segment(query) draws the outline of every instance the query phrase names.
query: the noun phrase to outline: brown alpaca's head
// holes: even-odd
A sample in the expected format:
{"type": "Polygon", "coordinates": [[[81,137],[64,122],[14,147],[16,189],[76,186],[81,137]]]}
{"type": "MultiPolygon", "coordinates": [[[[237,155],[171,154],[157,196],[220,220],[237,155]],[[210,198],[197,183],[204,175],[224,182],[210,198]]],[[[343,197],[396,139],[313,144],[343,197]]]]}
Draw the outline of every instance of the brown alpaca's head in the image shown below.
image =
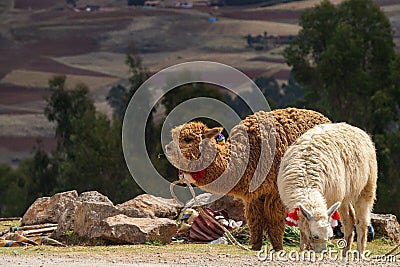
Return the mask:
{"type": "Polygon", "coordinates": [[[165,146],[165,153],[168,159],[173,165],[179,169],[187,170],[198,171],[202,169],[202,165],[206,164],[207,159],[210,159],[212,153],[211,150],[215,151],[216,142],[215,137],[222,132],[223,128],[219,127],[209,129],[206,125],[201,122],[190,122],[186,124],[178,126],[171,130],[172,141],[165,146]]]}

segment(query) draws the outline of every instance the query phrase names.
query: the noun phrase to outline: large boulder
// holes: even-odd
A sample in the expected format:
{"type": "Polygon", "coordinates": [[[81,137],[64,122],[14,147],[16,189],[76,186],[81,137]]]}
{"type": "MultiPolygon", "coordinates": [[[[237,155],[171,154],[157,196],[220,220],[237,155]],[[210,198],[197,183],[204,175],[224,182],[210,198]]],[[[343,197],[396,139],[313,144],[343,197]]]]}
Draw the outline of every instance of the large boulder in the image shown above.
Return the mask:
{"type": "MultiPolygon", "coordinates": [[[[64,235],[66,231],[75,229],[74,227],[77,207],[81,205],[88,202],[95,203],[101,203],[110,206],[114,206],[107,196],[105,196],[100,193],[96,191],[88,191],[80,194],[74,202],[68,202],[61,211],[60,209],[59,215],[56,219],[58,224],[58,226],[56,230],[53,234],[54,237],[58,238],[63,235],[64,235]]],[[[79,218],[82,219],[81,215],[79,218]]]]}
{"type": "Polygon", "coordinates": [[[177,226],[175,221],[165,218],[134,218],[121,214],[115,216],[109,217],[102,221],[100,229],[101,229],[99,237],[120,244],[133,244],[144,243],[148,241],[159,241],[163,243],[170,243],[173,236],[175,236],[177,232],[177,226]]]}
{"type": "Polygon", "coordinates": [[[373,228],[374,226],[375,233],[377,237],[385,237],[390,239],[396,242],[400,242],[400,225],[396,218],[396,216],[391,214],[373,214],[372,212],[371,217],[371,221],[373,228]]]}
{"type": "Polygon", "coordinates": [[[102,234],[102,229],[100,226],[102,220],[108,217],[114,216],[121,213],[112,203],[87,201],[88,202],[77,202],[76,206],[73,226],[74,232],[80,236],[90,238],[99,238],[102,234]]]}
{"type": "Polygon", "coordinates": [[[21,225],[30,225],[46,223],[58,223],[58,219],[66,208],[72,205],[77,200],[78,194],[76,190],[54,194],[52,197],[46,197],[38,198],[28,209],[23,216],[22,220],[21,225]]]}
{"type": "Polygon", "coordinates": [[[124,214],[130,217],[139,218],[164,218],[175,219],[178,217],[180,210],[180,206],[175,200],[171,199],[166,199],[161,197],[157,197],[149,194],[142,194],[128,201],[121,204],[115,206],[124,214]]]}

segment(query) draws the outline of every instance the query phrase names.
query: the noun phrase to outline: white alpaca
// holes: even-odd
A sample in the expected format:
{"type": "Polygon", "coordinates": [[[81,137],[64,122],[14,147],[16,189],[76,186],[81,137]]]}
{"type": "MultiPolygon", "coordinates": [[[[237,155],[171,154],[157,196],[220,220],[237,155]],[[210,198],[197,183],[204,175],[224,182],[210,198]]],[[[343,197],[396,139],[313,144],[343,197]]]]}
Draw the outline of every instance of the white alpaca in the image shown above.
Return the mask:
{"type": "Polygon", "coordinates": [[[290,210],[298,207],[301,211],[299,218],[299,226],[301,233],[301,248],[306,245],[319,252],[327,248],[327,241],[333,235],[329,220],[331,214],[338,208],[344,228],[344,235],[347,245],[343,251],[344,255],[351,247],[353,236],[353,225],[356,224],[357,238],[357,249],[360,253],[364,253],[367,237],[367,229],[370,222],[370,216],[376,195],[377,165],[375,147],[370,137],[362,130],[344,123],[318,125],[308,131],[301,136],[287,149],[281,162],[277,180],[279,193],[285,206],[290,210]]]}

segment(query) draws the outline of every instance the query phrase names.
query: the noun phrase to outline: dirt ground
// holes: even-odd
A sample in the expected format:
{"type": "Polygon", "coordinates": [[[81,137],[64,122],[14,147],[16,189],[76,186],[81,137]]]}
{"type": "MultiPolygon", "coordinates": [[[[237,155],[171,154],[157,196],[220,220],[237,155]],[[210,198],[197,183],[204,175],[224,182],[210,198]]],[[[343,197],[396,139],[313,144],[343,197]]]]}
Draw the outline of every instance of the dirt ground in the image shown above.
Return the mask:
{"type": "Polygon", "coordinates": [[[73,266],[77,267],[90,266],[231,266],[235,267],[240,266],[291,266],[295,267],[300,266],[373,266],[398,266],[399,262],[389,263],[374,261],[364,262],[354,261],[334,261],[326,260],[314,262],[303,261],[273,260],[260,261],[256,255],[240,255],[221,253],[187,253],[161,252],[146,252],[120,253],[115,253],[93,254],[69,253],[60,255],[56,254],[38,253],[35,255],[0,255],[0,266],[73,266]]]}

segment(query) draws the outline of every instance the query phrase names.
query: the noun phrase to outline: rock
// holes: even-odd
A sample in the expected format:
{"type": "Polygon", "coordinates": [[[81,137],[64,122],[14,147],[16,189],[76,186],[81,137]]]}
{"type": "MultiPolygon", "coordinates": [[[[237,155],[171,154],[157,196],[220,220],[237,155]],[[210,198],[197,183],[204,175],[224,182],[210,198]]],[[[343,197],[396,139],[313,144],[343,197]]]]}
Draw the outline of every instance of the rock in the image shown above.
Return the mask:
{"type": "Polygon", "coordinates": [[[97,238],[101,236],[103,231],[100,226],[102,220],[108,217],[114,216],[121,213],[112,203],[102,202],[77,202],[77,206],[76,206],[73,226],[74,232],[80,236],[90,238],[97,238]]]}
{"type": "Polygon", "coordinates": [[[376,237],[385,237],[396,242],[400,242],[400,225],[396,218],[396,216],[391,214],[376,214],[372,213],[371,215],[371,219],[372,227],[373,225],[375,231],[376,237]]]}
{"type": "Polygon", "coordinates": [[[75,229],[74,227],[76,212],[77,207],[81,205],[88,202],[95,203],[100,203],[111,206],[114,206],[107,196],[105,196],[100,193],[96,191],[88,191],[82,193],[72,202],[68,202],[61,210],[59,216],[57,217],[57,221],[58,225],[57,229],[53,234],[54,237],[58,238],[63,235],[64,235],[66,231],[75,229]]]}
{"type": "Polygon", "coordinates": [[[114,205],[110,199],[106,196],[96,191],[89,191],[81,193],[77,199],[77,201],[84,202],[92,202],[103,203],[111,205],[114,205]]]}
{"type": "Polygon", "coordinates": [[[180,210],[180,206],[175,200],[171,199],[167,199],[147,194],[142,194],[135,198],[121,204],[116,205],[117,208],[123,212],[120,212],[130,217],[139,218],[164,218],[175,219],[178,217],[180,210]]]}
{"type": "Polygon", "coordinates": [[[58,238],[64,235],[66,231],[73,230],[74,228],[75,213],[77,201],[71,201],[64,206],[64,208],[57,217],[57,223],[58,225],[52,236],[56,238],[58,238]]]}
{"type": "Polygon", "coordinates": [[[51,216],[52,215],[48,212],[48,208],[50,201],[50,197],[43,197],[36,199],[34,203],[30,206],[23,216],[22,218],[21,225],[30,225],[34,224],[51,223],[55,223],[55,218],[51,216]]]}
{"type": "MultiPolygon", "coordinates": [[[[208,207],[214,210],[225,210],[228,214],[230,219],[237,221],[243,221],[243,223],[246,223],[244,208],[244,202],[240,199],[236,199],[232,196],[226,195],[214,201],[213,198],[216,198],[216,195],[209,193],[204,193],[196,196],[196,203],[202,207],[208,207]]],[[[194,206],[194,201],[190,200],[185,206],[185,208],[194,206]]]]}
{"type": "Polygon", "coordinates": [[[163,243],[170,243],[174,235],[175,237],[177,230],[177,226],[175,221],[165,218],[132,218],[122,214],[120,214],[115,216],[109,217],[103,220],[101,224],[101,238],[120,244],[133,244],[144,243],[148,241],[159,241],[163,243]]]}
{"type": "Polygon", "coordinates": [[[21,225],[28,225],[48,223],[57,223],[59,218],[64,210],[74,202],[78,196],[78,194],[76,190],[54,194],[52,197],[46,197],[38,198],[28,209],[25,213],[22,219],[21,225]]]}

